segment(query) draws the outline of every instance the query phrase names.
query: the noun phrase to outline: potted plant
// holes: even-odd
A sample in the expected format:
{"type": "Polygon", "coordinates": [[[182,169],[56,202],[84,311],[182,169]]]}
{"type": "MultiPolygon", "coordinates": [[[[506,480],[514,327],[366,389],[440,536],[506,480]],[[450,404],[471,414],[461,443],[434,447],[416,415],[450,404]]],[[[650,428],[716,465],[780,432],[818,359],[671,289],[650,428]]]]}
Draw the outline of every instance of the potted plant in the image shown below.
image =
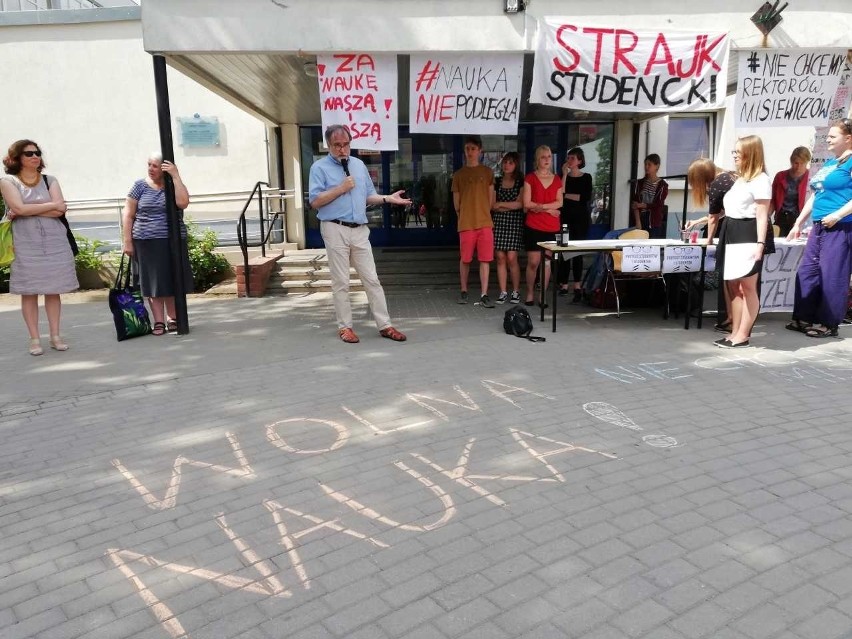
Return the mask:
{"type": "Polygon", "coordinates": [[[98,250],[107,243],[98,240],[94,240],[75,234],[79,251],[75,258],[77,276],[81,289],[95,289],[104,288],[106,284],[102,275],[104,263],[104,253],[98,250]]]}

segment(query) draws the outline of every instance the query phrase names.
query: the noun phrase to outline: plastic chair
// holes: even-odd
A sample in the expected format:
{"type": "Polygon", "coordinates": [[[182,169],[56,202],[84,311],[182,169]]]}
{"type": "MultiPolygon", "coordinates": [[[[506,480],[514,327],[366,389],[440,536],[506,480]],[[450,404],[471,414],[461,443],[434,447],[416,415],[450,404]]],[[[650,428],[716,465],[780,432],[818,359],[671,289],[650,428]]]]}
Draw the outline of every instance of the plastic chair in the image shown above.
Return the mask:
{"type": "MultiPolygon", "coordinates": [[[[669,318],[669,306],[668,293],[666,281],[661,271],[656,273],[623,273],[622,268],[622,251],[613,251],[609,253],[610,259],[607,260],[607,271],[604,292],[608,290],[610,282],[615,298],[617,317],[620,317],[620,298],[617,285],[618,281],[630,280],[635,281],[662,281],[665,303],[664,317],[669,318]]],[[[639,240],[650,238],[647,230],[633,229],[620,234],[617,239],[635,239],[639,240]]]]}

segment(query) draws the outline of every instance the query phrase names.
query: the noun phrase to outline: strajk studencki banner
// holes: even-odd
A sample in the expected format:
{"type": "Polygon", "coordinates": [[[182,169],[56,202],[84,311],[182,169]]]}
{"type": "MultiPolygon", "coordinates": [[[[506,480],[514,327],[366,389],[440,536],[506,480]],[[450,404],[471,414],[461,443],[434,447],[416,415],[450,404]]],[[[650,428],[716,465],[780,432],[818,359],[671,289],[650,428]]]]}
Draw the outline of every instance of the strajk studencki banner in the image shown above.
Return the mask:
{"type": "Polygon", "coordinates": [[[700,31],[638,30],[616,27],[584,26],[569,18],[544,17],[539,21],[530,102],[574,109],[608,112],[668,112],[704,110],[723,106],[726,93],[729,42],[728,33],[700,31]]]}

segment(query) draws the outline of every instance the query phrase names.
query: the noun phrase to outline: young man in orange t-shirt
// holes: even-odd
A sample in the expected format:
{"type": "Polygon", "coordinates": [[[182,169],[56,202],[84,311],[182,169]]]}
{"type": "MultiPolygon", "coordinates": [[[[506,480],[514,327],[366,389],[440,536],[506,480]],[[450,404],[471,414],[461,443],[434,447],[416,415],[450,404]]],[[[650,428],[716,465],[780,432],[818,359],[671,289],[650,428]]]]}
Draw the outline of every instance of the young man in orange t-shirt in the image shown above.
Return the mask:
{"type": "Polygon", "coordinates": [[[493,170],[480,164],[480,158],[482,151],[482,142],[480,136],[466,136],[464,146],[465,166],[454,173],[452,183],[453,200],[458,219],[458,228],[460,243],[460,275],[461,291],[458,303],[468,304],[468,282],[470,267],[475,251],[479,264],[481,290],[480,305],[489,308],[495,307],[487,294],[490,269],[490,263],[494,258],[494,242],[491,213],[495,198],[493,170]]]}

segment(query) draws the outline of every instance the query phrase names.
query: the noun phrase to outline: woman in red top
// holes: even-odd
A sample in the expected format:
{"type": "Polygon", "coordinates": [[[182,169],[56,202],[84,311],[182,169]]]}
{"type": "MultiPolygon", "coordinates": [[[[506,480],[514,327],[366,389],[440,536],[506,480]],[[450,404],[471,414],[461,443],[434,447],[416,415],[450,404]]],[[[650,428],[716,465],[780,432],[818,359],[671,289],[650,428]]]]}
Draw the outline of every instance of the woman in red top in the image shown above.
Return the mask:
{"type": "Polygon", "coordinates": [[[549,253],[540,248],[537,242],[553,241],[556,233],[560,233],[560,210],[563,200],[563,185],[561,179],[552,172],[552,150],[547,146],[541,145],[535,151],[534,172],[526,175],[523,193],[523,205],[526,212],[524,234],[524,240],[527,253],[526,281],[527,285],[526,306],[534,305],[534,289],[536,276],[543,254],[547,261],[545,265],[545,277],[542,283],[543,291],[547,289],[550,277],[549,253]]]}
{"type": "Polygon", "coordinates": [[[780,237],[786,238],[804,206],[807,198],[808,188],[808,165],[811,159],[811,151],[806,147],[798,147],[793,150],[790,159],[790,168],[779,172],[775,175],[772,185],[772,195],[769,212],[771,216],[774,212],[774,223],[780,227],[780,237]]]}

